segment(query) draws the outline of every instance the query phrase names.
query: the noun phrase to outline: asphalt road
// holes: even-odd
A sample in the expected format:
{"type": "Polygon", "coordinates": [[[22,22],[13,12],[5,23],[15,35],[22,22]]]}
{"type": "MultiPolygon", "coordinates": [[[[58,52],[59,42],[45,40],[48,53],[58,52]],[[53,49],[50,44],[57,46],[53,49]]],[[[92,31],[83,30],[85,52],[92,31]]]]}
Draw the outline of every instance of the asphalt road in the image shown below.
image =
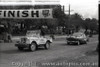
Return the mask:
{"type": "Polygon", "coordinates": [[[14,45],[14,43],[0,43],[0,67],[36,67],[36,63],[37,65],[38,63],[47,61],[56,59],[57,58],[65,57],[68,58],[77,58],[85,55],[83,54],[86,53],[86,52],[91,50],[95,50],[98,42],[98,36],[96,35],[97,36],[93,36],[88,43],[89,44],[78,45],[80,46],[74,45],[67,45],[65,39],[65,37],[61,38],[61,37],[56,39],[56,41],[55,39],[51,45],[51,48],[48,50],[46,50],[42,47],[37,50],[37,51],[33,52],[27,51],[29,50],[19,51],[14,45]]]}

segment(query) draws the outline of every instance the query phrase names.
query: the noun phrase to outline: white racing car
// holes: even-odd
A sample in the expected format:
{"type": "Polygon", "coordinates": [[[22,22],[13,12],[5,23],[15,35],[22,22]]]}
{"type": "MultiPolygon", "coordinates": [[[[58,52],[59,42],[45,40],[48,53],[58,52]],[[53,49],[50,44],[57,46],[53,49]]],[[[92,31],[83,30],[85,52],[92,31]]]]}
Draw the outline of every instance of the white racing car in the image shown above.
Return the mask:
{"type": "Polygon", "coordinates": [[[24,48],[28,48],[29,50],[34,51],[40,46],[44,46],[45,49],[49,49],[50,47],[50,43],[52,43],[52,38],[48,36],[47,37],[45,36],[41,36],[40,32],[41,34],[41,31],[39,30],[33,30],[35,31],[31,30],[29,31],[27,31],[26,36],[22,38],[21,37],[19,42],[18,40],[16,44],[15,43],[16,48],[17,46],[19,50],[23,50],[24,48]]]}

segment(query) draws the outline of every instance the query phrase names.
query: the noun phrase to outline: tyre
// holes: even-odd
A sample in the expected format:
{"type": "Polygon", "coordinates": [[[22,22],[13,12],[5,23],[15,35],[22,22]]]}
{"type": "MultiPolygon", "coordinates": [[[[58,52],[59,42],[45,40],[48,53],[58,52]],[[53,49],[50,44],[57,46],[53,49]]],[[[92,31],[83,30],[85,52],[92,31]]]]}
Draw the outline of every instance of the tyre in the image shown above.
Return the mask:
{"type": "Polygon", "coordinates": [[[77,45],[80,45],[80,42],[78,40],[77,45]]]}
{"type": "Polygon", "coordinates": [[[33,52],[34,51],[36,50],[36,43],[31,43],[30,47],[29,45],[29,50],[33,52]]]}
{"type": "Polygon", "coordinates": [[[45,49],[49,49],[50,47],[50,42],[46,42],[46,44],[44,46],[45,49]]]}
{"type": "Polygon", "coordinates": [[[87,44],[87,41],[85,41],[85,44],[87,44]]]}
{"type": "Polygon", "coordinates": [[[70,45],[69,41],[68,43],[67,41],[67,45],[70,45]]]}
{"type": "Polygon", "coordinates": [[[18,47],[18,51],[19,49],[20,51],[24,49],[23,47],[18,47]]]}

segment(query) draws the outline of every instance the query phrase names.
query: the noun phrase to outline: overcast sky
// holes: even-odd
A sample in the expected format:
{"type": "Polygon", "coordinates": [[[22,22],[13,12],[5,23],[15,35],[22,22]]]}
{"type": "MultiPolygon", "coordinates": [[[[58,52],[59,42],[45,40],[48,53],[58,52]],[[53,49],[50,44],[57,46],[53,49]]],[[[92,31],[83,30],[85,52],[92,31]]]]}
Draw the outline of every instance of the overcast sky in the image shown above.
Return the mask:
{"type": "Polygon", "coordinates": [[[61,0],[61,4],[66,6],[65,10],[68,10],[68,4],[72,5],[71,6],[72,11],[73,9],[72,13],[76,13],[76,12],[81,14],[82,15],[86,18],[86,17],[93,18],[98,18],[98,0],[61,0]]]}
{"type": "MultiPolygon", "coordinates": [[[[71,10],[73,10],[71,13],[78,13],[81,14],[83,17],[85,17],[85,18],[89,17],[89,18],[98,18],[98,2],[99,0],[58,0],[58,1],[61,1],[59,2],[60,4],[65,6],[65,11],[67,11],[68,10],[68,5],[70,4],[71,7],[71,10]]],[[[28,1],[28,0],[0,0],[0,1],[28,1]]],[[[57,1],[57,0],[49,0],[49,1],[57,1]]],[[[48,0],[44,0],[44,1],[48,1],[48,0]]],[[[31,0],[29,0],[30,2],[31,0]]],[[[34,0],[33,1],[34,2],[34,0]]],[[[35,1],[36,1],[36,0],[35,1]]],[[[39,0],[38,0],[39,1],[39,0]]],[[[40,1],[41,1],[41,0],[40,1]]],[[[43,0],[42,0],[43,1],[43,0]]],[[[67,13],[67,12],[66,13],[67,13]]]]}

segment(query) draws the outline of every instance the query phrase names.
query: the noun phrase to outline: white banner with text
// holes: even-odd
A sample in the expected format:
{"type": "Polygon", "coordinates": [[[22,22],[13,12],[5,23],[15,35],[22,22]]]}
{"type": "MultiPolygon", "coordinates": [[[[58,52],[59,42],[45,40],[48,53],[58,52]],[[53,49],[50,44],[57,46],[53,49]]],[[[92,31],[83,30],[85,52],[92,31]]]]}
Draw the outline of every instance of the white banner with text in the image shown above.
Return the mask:
{"type": "Polygon", "coordinates": [[[42,19],[43,18],[44,19],[49,18],[53,18],[52,11],[52,9],[33,9],[25,10],[27,9],[21,10],[17,9],[19,10],[16,10],[12,9],[14,10],[8,9],[10,10],[0,10],[0,18],[11,18],[24,19],[42,19]]]}

